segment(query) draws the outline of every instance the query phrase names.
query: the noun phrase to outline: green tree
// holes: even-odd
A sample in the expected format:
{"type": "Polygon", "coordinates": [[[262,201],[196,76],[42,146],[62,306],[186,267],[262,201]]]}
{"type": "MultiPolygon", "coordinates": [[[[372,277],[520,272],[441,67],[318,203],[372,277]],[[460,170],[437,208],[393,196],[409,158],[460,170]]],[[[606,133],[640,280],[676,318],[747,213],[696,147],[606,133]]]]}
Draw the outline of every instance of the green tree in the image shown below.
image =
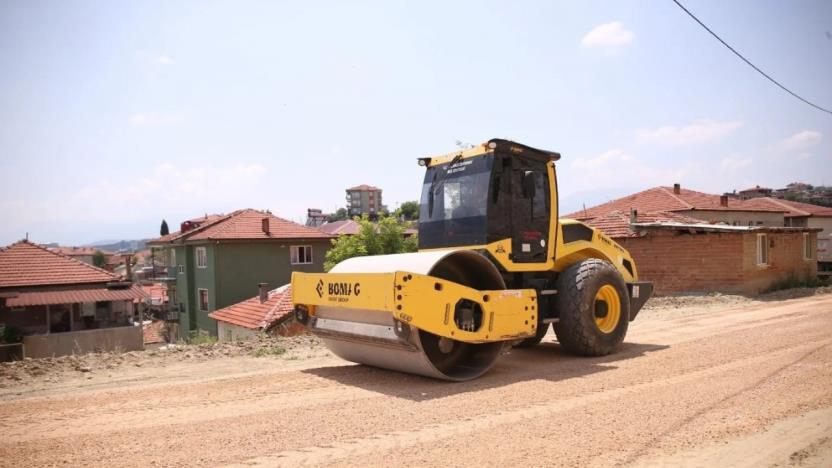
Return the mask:
{"type": "Polygon", "coordinates": [[[332,222],[344,220],[348,219],[348,214],[346,208],[341,207],[337,209],[335,213],[329,215],[327,221],[332,222]]]}
{"type": "Polygon", "coordinates": [[[93,255],[93,265],[100,268],[104,266],[106,262],[106,257],[104,253],[99,250],[96,250],[93,255]]]}
{"type": "Polygon", "coordinates": [[[169,229],[168,225],[164,219],[163,218],[161,225],[160,232],[160,236],[164,236],[169,234],[169,229]]]}
{"type": "Polygon", "coordinates": [[[406,220],[417,220],[419,217],[420,206],[419,202],[415,201],[406,201],[401,204],[397,211],[397,217],[400,217],[406,220]]]}
{"type": "Polygon", "coordinates": [[[349,258],[360,256],[415,252],[418,246],[418,240],[416,236],[404,237],[404,231],[406,226],[394,217],[386,216],[380,216],[377,223],[371,222],[366,214],[362,218],[354,218],[360,225],[359,232],[355,235],[344,235],[332,241],[332,248],[327,252],[324,267],[327,272],[337,264],[349,258]]]}

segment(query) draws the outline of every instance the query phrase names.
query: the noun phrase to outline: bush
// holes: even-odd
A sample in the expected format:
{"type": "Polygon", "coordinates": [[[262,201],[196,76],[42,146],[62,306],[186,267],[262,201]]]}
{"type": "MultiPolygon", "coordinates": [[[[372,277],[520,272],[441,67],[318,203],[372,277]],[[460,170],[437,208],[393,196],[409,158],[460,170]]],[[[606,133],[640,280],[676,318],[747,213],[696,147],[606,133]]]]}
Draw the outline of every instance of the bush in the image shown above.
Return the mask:
{"type": "Polygon", "coordinates": [[[197,331],[191,331],[188,337],[184,339],[185,344],[192,345],[207,345],[214,344],[218,342],[218,338],[207,334],[201,333],[197,331]]]}
{"type": "Polygon", "coordinates": [[[355,218],[360,225],[359,232],[355,235],[345,235],[332,241],[332,247],[326,254],[324,269],[328,271],[337,264],[349,258],[360,256],[416,252],[418,245],[418,240],[416,236],[404,237],[405,224],[393,217],[380,216],[377,223],[372,223],[365,214],[362,218],[355,218]]]}
{"type": "Polygon", "coordinates": [[[795,275],[790,276],[773,283],[762,292],[767,293],[783,290],[798,288],[816,288],[830,285],[830,279],[823,279],[815,277],[799,277],[795,275]]]}
{"type": "Polygon", "coordinates": [[[5,325],[1,328],[0,337],[4,343],[18,343],[22,341],[23,337],[23,331],[17,327],[5,325]]]}
{"type": "Polygon", "coordinates": [[[278,346],[272,347],[267,347],[259,348],[251,354],[255,357],[278,356],[286,353],[286,349],[282,347],[278,346]]]}

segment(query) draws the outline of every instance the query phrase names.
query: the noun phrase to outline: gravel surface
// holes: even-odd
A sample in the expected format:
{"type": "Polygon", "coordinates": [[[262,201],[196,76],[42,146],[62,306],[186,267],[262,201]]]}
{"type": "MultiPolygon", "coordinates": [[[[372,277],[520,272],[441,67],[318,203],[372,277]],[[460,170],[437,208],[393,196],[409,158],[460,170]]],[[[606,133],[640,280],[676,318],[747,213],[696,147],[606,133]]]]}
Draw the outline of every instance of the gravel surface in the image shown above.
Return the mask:
{"type": "Polygon", "coordinates": [[[510,351],[482,378],[466,383],[450,383],[345,363],[308,338],[278,342],[287,352],[269,353],[229,345],[159,352],[128,358],[107,369],[117,356],[59,364],[60,370],[18,380],[6,377],[0,393],[0,466],[84,465],[133,466],[211,465],[272,466],[326,465],[347,466],[481,465],[526,466],[712,466],[729,459],[732,466],[832,466],[832,334],[832,295],[813,290],[789,299],[775,296],[729,299],[735,296],[656,299],[631,325],[626,343],[616,355],[600,358],[579,358],[563,354],[550,333],[537,348],[510,351]]]}

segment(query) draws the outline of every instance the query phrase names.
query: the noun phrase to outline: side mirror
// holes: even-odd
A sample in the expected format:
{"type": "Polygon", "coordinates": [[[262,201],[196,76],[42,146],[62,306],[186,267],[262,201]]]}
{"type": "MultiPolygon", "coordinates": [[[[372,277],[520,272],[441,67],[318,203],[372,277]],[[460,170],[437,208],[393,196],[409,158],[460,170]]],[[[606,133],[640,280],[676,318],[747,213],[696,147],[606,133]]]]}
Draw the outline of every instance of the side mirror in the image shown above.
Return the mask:
{"type": "Polygon", "coordinates": [[[525,171],[522,180],[522,193],[524,198],[533,199],[536,193],[536,184],[538,173],[534,171],[525,171]]]}

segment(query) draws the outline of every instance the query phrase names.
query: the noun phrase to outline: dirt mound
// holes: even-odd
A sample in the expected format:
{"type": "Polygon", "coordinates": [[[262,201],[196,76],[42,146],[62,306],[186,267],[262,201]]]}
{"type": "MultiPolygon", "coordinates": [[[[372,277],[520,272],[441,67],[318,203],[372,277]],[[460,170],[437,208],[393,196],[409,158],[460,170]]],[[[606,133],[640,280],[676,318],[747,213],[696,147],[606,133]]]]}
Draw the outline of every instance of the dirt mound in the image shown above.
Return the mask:
{"type": "Polygon", "coordinates": [[[259,357],[280,356],[291,358],[294,350],[324,349],[317,338],[311,335],[300,335],[292,337],[276,337],[264,336],[250,341],[240,342],[191,345],[178,345],[172,344],[142,351],[94,353],[37,359],[28,358],[18,361],[0,363],[0,389],[14,384],[14,382],[40,377],[48,381],[54,381],[71,374],[83,374],[115,369],[125,366],[164,366],[171,363],[185,361],[197,362],[215,359],[245,356],[259,357]]]}

